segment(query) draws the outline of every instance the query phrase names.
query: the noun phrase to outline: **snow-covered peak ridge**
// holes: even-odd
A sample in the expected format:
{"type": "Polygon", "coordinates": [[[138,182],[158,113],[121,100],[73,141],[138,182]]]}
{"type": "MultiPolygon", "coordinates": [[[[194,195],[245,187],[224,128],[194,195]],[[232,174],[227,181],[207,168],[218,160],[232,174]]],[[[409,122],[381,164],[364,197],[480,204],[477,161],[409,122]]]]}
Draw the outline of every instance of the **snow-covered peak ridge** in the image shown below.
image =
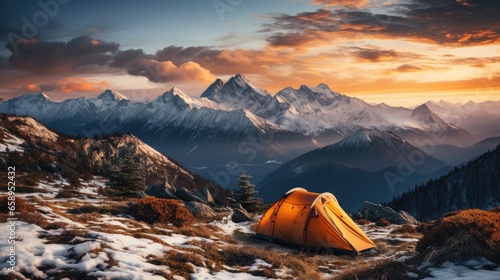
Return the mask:
{"type": "Polygon", "coordinates": [[[323,83],[320,83],[319,85],[315,87],[304,85],[302,85],[308,88],[313,92],[320,93],[326,95],[330,95],[337,96],[341,94],[331,90],[329,86],[323,83]]]}
{"type": "Polygon", "coordinates": [[[156,98],[152,103],[158,103],[165,104],[172,103],[176,106],[195,108],[207,107],[211,107],[209,102],[204,102],[199,98],[193,97],[187,94],[183,91],[176,87],[173,87],[162,95],[156,98]]]}
{"type": "Polygon", "coordinates": [[[125,96],[116,91],[110,90],[111,89],[106,89],[104,92],[97,96],[97,99],[113,101],[112,100],[120,101],[123,100],[127,100],[129,99],[125,96]]]}
{"type": "Polygon", "coordinates": [[[33,102],[43,102],[52,101],[50,97],[43,93],[37,93],[33,94],[25,94],[21,96],[13,98],[11,100],[33,102]]]}
{"type": "Polygon", "coordinates": [[[236,75],[230,78],[226,84],[224,84],[223,89],[227,89],[225,90],[231,89],[235,90],[238,92],[243,93],[248,92],[249,89],[251,89],[256,93],[262,96],[269,96],[269,93],[263,89],[256,86],[251,83],[247,78],[240,74],[236,74],[236,75]]]}
{"type": "Polygon", "coordinates": [[[389,146],[393,146],[394,142],[406,143],[406,141],[393,133],[389,131],[382,131],[375,129],[367,129],[365,130],[361,130],[350,136],[346,138],[334,145],[338,147],[367,146],[373,143],[385,143],[389,146]]]}

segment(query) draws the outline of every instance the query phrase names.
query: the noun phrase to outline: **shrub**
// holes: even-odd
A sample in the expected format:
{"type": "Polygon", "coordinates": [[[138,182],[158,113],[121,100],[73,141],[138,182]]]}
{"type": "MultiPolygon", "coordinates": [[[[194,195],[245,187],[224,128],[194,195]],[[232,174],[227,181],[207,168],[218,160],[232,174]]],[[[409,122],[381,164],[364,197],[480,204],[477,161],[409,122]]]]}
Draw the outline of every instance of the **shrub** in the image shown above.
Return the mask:
{"type": "Polygon", "coordinates": [[[405,224],[400,227],[391,231],[391,234],[399,234],[412,233],[416,233],[417,231],[415,227],[411,225],[407,224],[405,224]]]}
{"type": "Polygon", "coordinates": [[[417,251],[426,255],[429,262],[435,264],[440,264],[446,261],[459,262],[466,261],[474,258],[483,257],[493,262],[500,263],[500,213],[480,210],[464,210],[441,218],[433,224],[429,231],[424,233],[424,237],[417,243],[417,251]]]}
{"type": "Polygon", "coordinates": [[[371,222],[367,220],[362,218],[363,219],[358,219],[354,221],[359,225],[366,225],[370,223],[371,222]]]}
{"type": "Polygon", "coordinates": [[[181,226],[195,221],[194,216],[180,203],[176,200],[170,199],[164,199],[152,197],[147,197],[139,200],[130,207],[129,213],[137,219],[149,223],[161,222],[164,223],[171,223],[176,226],[181,226]]]}
{"type": "Polygon", "coordinates": [[[383,218],[378,219],[375,223],[378,226],[385,227],[390,225],[391,223],[387,220],[383,218]]]}

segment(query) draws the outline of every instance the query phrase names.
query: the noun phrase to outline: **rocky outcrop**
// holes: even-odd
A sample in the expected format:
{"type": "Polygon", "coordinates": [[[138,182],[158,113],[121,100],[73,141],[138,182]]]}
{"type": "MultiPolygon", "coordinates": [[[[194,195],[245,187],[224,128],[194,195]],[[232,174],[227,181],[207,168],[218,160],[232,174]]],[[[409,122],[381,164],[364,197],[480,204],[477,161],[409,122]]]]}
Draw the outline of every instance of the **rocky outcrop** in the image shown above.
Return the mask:
{"type": "Polygon", "coordinates": [[[195,192],[195,195],[200,198],[206,202],[210,204],[214,204],[215,203],[213,198],[208,188],[204,188],[195,192]]]}
{"type": "Polygon", "coordinates": [[[233,222],[238,223],[252,220],[252,218],[249,213],[245,210],[241,208],[234,208],[233,211],[234,211],[231,218],[233,222]]]}
{"type": "Polygon", "coordinates": [[[207,203],[207,202],[203,200],[194,194],[194,193],[187,189],[183,187],[178,187],[180,188],[177,188],[175,193],[177,196],[179,198],[185,201],[194,201],[202,203],[207,203]]]}
{"type": "Polygon", "coordinates": [[[209,206],[203,203],[198,202],[194,201],[190,201],[188,202],[184,202],[184,205],[188,210],[191,214],[197,218],[208,219],[215,217],[217,215],[215,211],[209,206]]]}
{"type": "Polygon", "coordinates": [[[364,205],[362,212],[363,217],[368,220],[374,222],[382,218],[385,219],[394,224],[413,224],[415,225],[420,223],[412,216],[408,213],[404,211],[400,211],[396,212],[396,211],[389,207],[378,204],[371,203],[365,200],[364,205]]]}
{"type": "Polygon", "coordinates": [[[157,184],[149,185],[145,192],[147,195],[152,196],[159,198],[174,199],[178,199],[176,195],[175,194],[175,189],[166,182],[165,183],[161,183],[157,184]]]}

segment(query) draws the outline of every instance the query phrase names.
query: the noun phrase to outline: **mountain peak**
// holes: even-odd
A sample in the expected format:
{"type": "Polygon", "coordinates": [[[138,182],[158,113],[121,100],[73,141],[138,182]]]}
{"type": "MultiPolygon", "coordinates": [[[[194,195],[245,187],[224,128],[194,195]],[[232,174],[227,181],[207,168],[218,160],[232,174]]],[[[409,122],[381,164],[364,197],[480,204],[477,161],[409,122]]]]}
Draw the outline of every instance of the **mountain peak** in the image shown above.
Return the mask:
{"type": "Polygon", "coordinates": [[[209,98],[215,94],[215,93],[220,91],[224,85],[224,83],[221,79],[217,78],[200,96],[201,97],[209,98]]]}
{"type": "Polygon", "coordinates": [[[125,96],[116,91],[113,91],[109,89],[106,89],[104,92],[97,96],[97,99],[106,100],[114,100],[118,101],[123,100],[127,100],[129,99],[125,96]]]}
{"type": "Polygon", "coordinates": [[[417,116],[419,116],[431,114],[433,113],[431,109],[425,103],[421,105],[414,109],[412,113],[412,117],[417,116]]]}
{"type": "Polygon", "coordinates": [[[391,132],[387,131],[382,131],[375,129],[364,129],[366,130],[361,130],[339,142],[338,145],[340,146],[353,145],[367,145],[373,142],[382,141],[388,143],[390,143],[397,139],[405,143],[405,141],[391,132]]]}
{"type": "Polygon", "coordinates": [[[51,98],[43,93],[36,93],[32,94],[25,94],[21,96],[17,97],[11,100],[17,99],[22,100],[27,100],[39,102],[48,101],[52,101],[51,98]]]}

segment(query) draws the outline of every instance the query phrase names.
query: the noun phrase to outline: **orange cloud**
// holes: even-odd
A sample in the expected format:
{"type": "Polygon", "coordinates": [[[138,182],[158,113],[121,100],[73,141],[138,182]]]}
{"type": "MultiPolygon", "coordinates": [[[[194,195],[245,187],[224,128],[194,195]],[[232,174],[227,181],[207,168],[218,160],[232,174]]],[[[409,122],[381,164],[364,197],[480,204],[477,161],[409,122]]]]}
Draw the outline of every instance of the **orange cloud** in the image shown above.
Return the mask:
{"type": "Polygon", "coordinates": [[[335,6],[341,6],[353,8],[358,8],[363,7],[369,4],[369,0],[312,0],[311,3],[313,5],[335,6]]]}
{"type": "Polygon", "coordinates": [[[66,93],[73,92],[94,92],[102,89],[108,85],[108,81],[91,82],[82,77],[78,77],[74,79],[70,77],[63,81],[57,82],[57,86],[58,90],[66,93]]]}
{"type": "Polygon", "coordinates": [[[42,91],[40,87],[36,85],[32,84],[27,84],[29,85],[25,85],[21,87],[22,89],[23,90],[29,92],[40,92],[42,91]]]}

